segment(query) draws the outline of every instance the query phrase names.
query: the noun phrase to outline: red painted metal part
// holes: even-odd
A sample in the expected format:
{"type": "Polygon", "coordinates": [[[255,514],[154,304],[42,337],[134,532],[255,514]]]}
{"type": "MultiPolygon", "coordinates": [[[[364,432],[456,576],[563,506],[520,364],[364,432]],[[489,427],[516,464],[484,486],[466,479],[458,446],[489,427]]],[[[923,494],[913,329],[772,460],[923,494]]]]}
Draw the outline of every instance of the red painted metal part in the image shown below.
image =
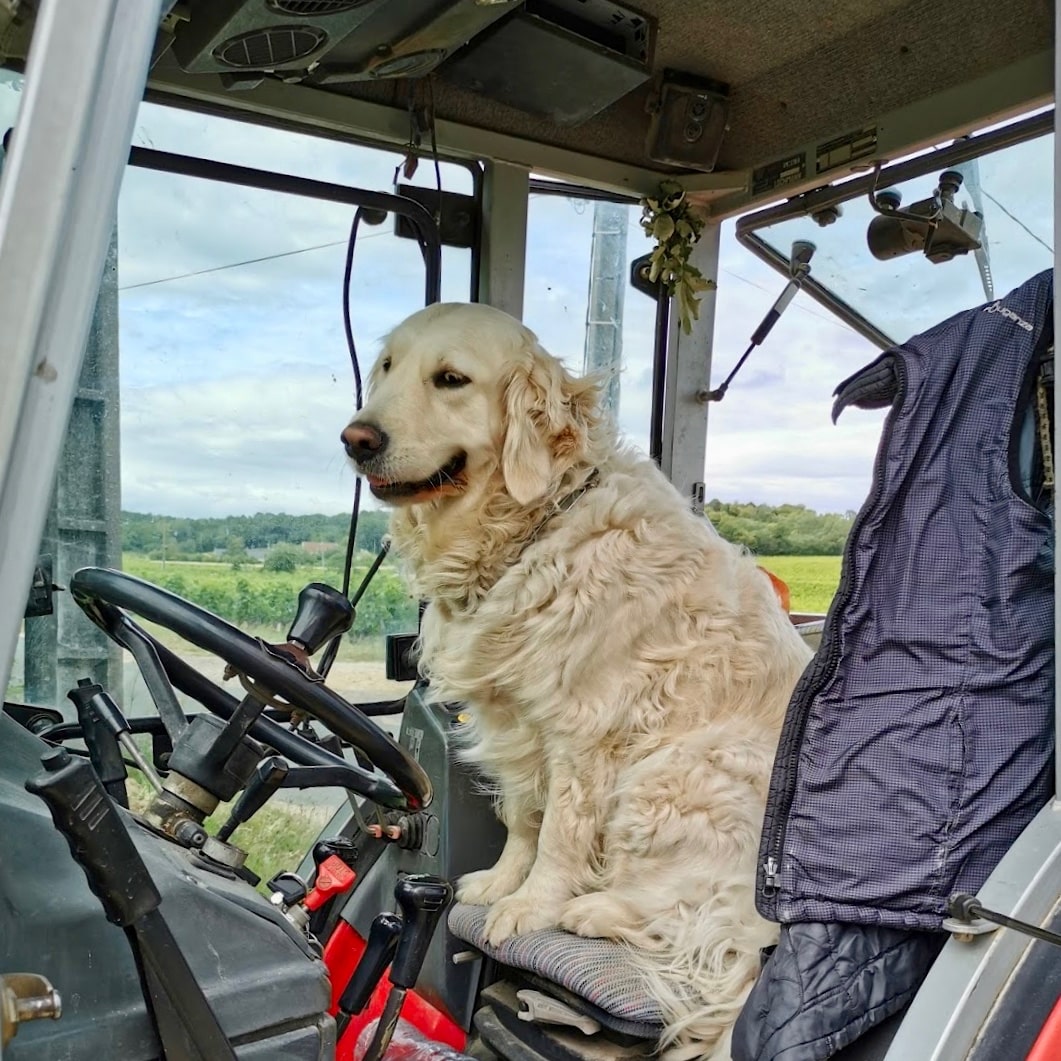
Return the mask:
{"type": "MultiPolygon", "coordinates": [[[[341,919],[325,945],[323,958],[330,975],[332,986],[332,999],[329,1012],[334,1015],[337,1011],[338,1001],[344,987],[365,950],[365,941],[351,925],[341,919]]],[[[426,1037],[463,1051],[466,1044],[466,1033],[443,1013],[411,990],[407,995],[400,1015],[426,1037]]],[[[385,976],[377,987],[364,1011],[351,1019],[338,1045],[335,1061],[353,1061],[354,1045],[362,1029],[381,1015],[390,986],[385,976]]]]}
{"type": "Polygon", "coordinates": [[[1058,1061],[1061,1057],[1061,1000],[1058,1000],[1046,1021],[1030,1051],[1027,1055],[1026,1061],[1058,1061]]]}

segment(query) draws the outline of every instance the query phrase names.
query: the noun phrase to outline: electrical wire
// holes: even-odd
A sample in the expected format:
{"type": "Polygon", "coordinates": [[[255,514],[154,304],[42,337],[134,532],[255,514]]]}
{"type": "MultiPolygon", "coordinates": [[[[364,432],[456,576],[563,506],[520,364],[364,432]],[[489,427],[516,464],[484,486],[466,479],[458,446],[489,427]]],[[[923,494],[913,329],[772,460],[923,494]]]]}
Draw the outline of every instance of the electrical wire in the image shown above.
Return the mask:
{"type": "Polygon", "coordinates": [[[355,410],[360,411],[363,405],[363,397],[362,380],[357,351],[352,329],[350,305],[350,297],[353,261],[359,228],[364,214],[363,208],[358,207],[353,218],[347,242],[342,294],[342,311],[345,335],[355,383],[355,410]]]}
{"type": "MultiPolygon", "coordinates": [[[[339,240],[326,243],[234,262],[155,279],[118,287],[119,292],[148,287],[249,265],[302,254],[347,244],[348,240],[339,240]]],[[[383,232],[363,238],[369,239],[390,234],[383,232]]]]}
{"type": "MultiPolygon", "coordinates": [[[[355,212],[348,237],[342,286],[342,314],[346,341],[354,380],[355,412],[359,412],[363,406],[363,382],[352,324],[350,300],[353,263],[359,228],[364,215],[363,207],[358,207],[355,212]]],[[[355,550],[361,499],[362,481],[360,476],[356,476],[344,563],[342,586],[342,595],[349,598],[353,558],[355,550]]],[[[331,640],[324,650],[317,668],[319,673],[326,678],[336,658],[341,642],[341,634],[331,640]]],[[[357,601],[363,594],[371,578],[375,574],[385,555],[383,551],[369,571],[359,588],[357,601]]]]}
{"type": "Polygon", "coordinates": [[[1053,248],[1048,244],[1034,232],[997,199],[988,192],[981,184],[981,191],[984,196],[989,199],[1007,216],[1033,239],[1046,249],[1052,256],[1054,252],[1053,248]]]}
{"type": "Polygon", "coordinates": [[[429,129],[431,141],[431,149],[436,182],[436,187],[438,198],[435,219],[437,225],[441,226],[443,196],[442,181],[436,131],[436,118],[433,86],[434,80],[433,74],[428,80],[429,129]]]}

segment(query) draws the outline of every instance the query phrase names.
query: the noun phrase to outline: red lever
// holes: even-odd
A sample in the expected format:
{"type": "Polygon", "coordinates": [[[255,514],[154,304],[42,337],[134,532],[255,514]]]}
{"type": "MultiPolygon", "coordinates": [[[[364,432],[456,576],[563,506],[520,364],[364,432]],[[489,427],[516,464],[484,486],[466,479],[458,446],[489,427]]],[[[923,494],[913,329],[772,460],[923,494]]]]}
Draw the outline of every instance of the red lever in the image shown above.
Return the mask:
{"type": "Polygon", "coordinates": [[[338,855],[332,855],[323,861],[318,868],[314,887],[307,895],[302,904],[310,911],[315,911],[334,895],[344,892],[351,888],[356,879],[356,873],[338,855]]]}

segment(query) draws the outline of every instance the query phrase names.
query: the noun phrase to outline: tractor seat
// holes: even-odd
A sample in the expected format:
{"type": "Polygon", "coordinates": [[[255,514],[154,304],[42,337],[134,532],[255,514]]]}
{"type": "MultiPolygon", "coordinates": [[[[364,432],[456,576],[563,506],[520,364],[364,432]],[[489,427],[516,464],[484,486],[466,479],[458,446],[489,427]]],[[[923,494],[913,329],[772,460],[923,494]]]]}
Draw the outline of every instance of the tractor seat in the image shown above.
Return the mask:
{"type": "MultiPolygon", "coordinates": [[[[640,975],[629,965],[624,948],[613,941],[583,938],[560,929],[547,929],[511,938],[497,947],[486,942],[484,930],[488,907],[456,903],[448,915],[449,932],[501,965],[523,972],[529,984],[553,996],[623,1038],[658,1041],[664,1029],[659,1005],[651,998],[640,975]]],[[[834,1054],[831,1061],[882,1061],[905,1014],[905,1009],[886,1019],[858,1040],[834,1054]]],[[[556,1056],[547,1052],[537,1055],[525,1051],[522,1056],[556,1056]]]]}
{"type": "Polygon", "coordinates": [[[659,1006],[649,995],[641,978],[630,966],[622,946],[612,941],[584,938],[560,929],[546,929],[511,938],[497,947],[486,942],[484,928],[488,907],[456,903],[448,914],[448,926],[452,934],[502,965],[525,972],[539,986],[557,985],[565,991],[559,996],[605,1027],[622,1035],[657,1041],[663,1029],[659,1006]]]}

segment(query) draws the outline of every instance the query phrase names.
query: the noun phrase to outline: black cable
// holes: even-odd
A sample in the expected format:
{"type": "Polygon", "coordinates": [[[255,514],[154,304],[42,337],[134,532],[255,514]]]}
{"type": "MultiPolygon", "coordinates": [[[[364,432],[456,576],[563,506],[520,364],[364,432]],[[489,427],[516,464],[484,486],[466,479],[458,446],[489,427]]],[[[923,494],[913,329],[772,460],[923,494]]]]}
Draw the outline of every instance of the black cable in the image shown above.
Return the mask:
{"type": "MultiPolygon", "coordinates": [[[[342,309],[344,328],[354,379],[355,393],[355,411],[359,412],[363,406],[363,385],[356,345],[353,334],[350,306],[350,297],[353,263],[359,228],[363,217],[363,208],[358,207],[354,215],[349,235],[344,271],[342,295],[342,309]]],[[[349,598],[353,559],[355,550],[361,498],[361,479],[359,475],[355,478],[354,495],[345,554],[342,585],[342,594],[349,598]]],[[[342,635],[338,635],[328,644],[319,662],[318,673],[326,678],[337,655],[342,635]]],[[[369,570],[352,602],[355,606],[367,587],[368,582],[375,573],[386,554],[385,549],[369,570]]]]}
{"type": "Polygon", "coordinates": [[[355,388],[355,410],[360,412],[363,402],[362,381],[356,347],[353,336],[350,312],[350,293],[353,261],[358,231],[363,215],[363,208],[358,207],[354,215],[348,240],[343,283],[342,302],[344,329],[354,376],[355,388]]]}
{"type": "Polygon", "coordinates": [[[379,569],[386,557],[389,551],[389,541],[384,541],[378,554],[369,568],[353,596],[349,598],[352,606],[356,607],[362,597],[367,589],[369,584],[379,569]]]}
{"type": "Polygon", "coordinates": [[[361,489],[361,480],[359,476],[355,479],[354,498],[348,532],[348,538],[345,555],[342,588],[342,595],[349,598],[353,556],[355,551],[357,526],[359,513],[361,489]]]}
{"type": "MultiPolygon", "coordinates": [[[[372,579],[378,571],[389,551],[389,542],[385,542],[352,597],[349,592],[349,586],[352,563],[353,547],[354,539],[352,533],[348,541],[346,566],[344,577],[343,595],[348,597],[351,604],[355,609],[368,587],[372,579]]],[[[318,666],[318,673],[326,678],[337,655],[342,635],[337,635],[326,647],[318,666]]],[[[359,494],[360,478],[355,489],[355,497],[359,494]]]]}
{"type": "Polygon", "coordinates": [[[428,92],[430,113],[429,122],[429,129],[431,140],[431,148],[435,174],[438,199],[435,220],[441,230],[443,197],[442,183],[439,154],[437,145],[436,128],[436,118],[432,76],[428,78],[428,92]]]}

